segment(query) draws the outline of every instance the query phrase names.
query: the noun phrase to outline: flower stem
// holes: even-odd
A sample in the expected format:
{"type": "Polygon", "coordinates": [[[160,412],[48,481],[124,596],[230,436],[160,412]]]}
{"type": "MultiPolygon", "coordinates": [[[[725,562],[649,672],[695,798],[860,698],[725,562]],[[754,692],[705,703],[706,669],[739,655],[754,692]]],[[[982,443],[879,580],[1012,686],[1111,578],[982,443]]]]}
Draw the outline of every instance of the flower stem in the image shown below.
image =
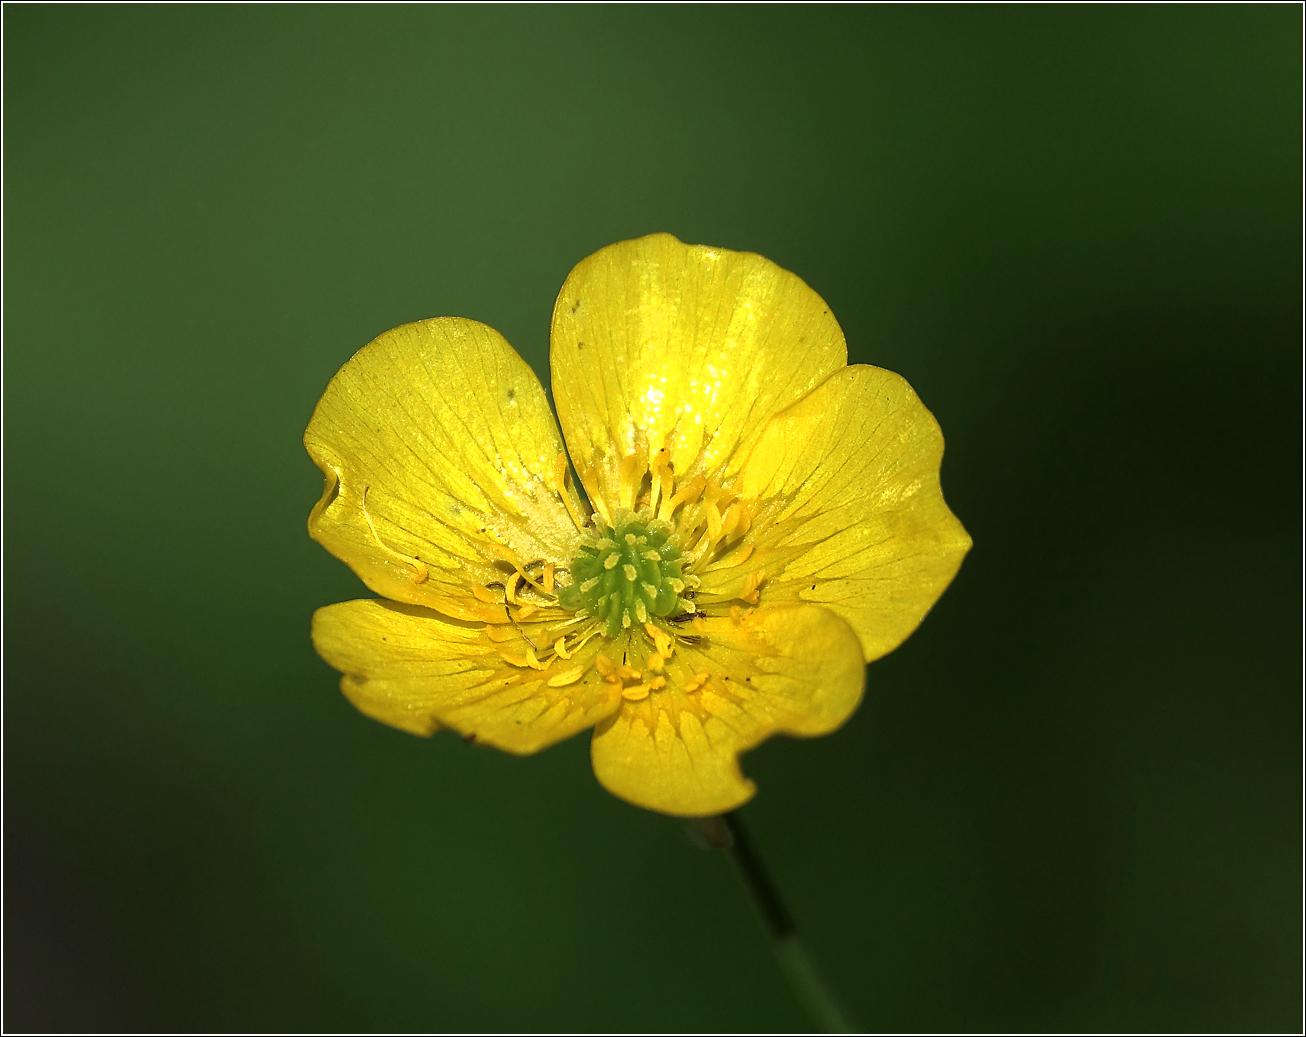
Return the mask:
{"type": "Polygon", "coordinates": [[[691,824],[692,829],[708,848],[728,850],[763,920],[779,963],[795,994],[821,1032],[836,1033],[858,1032],[834,997],[797,931],[796,925],[767,869],[738,812],[733,811],[725,815],[700,819],[691,824]]]}

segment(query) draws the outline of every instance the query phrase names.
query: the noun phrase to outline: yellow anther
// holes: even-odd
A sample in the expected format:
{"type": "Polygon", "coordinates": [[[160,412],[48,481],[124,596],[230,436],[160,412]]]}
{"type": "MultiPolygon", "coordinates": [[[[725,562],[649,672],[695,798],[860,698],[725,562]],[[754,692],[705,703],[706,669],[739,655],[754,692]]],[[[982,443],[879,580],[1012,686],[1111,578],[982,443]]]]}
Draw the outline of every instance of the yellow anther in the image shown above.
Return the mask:
{"type": "Polygon", "coordinates": [[[641,684],[623,689],[621,693],[623,698],[630,701],[639,701],[648,697],[650,693],[650,686],[647,684],[641,684]]]}
{"type": "MultiPolygon", "coordinates": [[[[518,655],[504,650],[500,650],[499,654],[503,660],[513,666],[521,668],[532,668],[532,664],[528,655],[518,655]]],[[[529,654],[533,656],[533,650],[529,654]]]]}
{"type": "Polygon", "coordinates": [[[759,588],[766,578],[765,570],[759,570],[749,574],[746,578],[743,589],[740,595],[740,599],[750,604],[757,604],[759,600],[759,588]]]}
{"type": "Polygon", "coordinates": [[[594,664],[596,668],[605,681],[613,683],[621,683],[621,678],[617,673],[617,668],[605,655],[600,653],[595,657],[594,664]]]}
{"type": "Polygon", "coordinates": [[[557,656],[565,660],[571,659],[571,654],[566,647],[565,635],[558,638],[554,644],[554,650],[557,656]]]}
{"type": "Polygon", "coordinates": [[[619,468],[619,475],[622,483],[633,491],[638,488],[638,484],[642,479],[646,464],[641,452],[628,455],[621,461],[619,468]]]}
{"type": "Polygon", "coordinates": [[[543,584],[545,592],[550,595],[554,594],[555,590],[555,568],[553,563],[546,563],[543,570],[543,584]]]}
{"type": "Polygon", "coordinates": [[[738,605],[730,607],[730,619],[735,623],[739,623],[742,618],[742,612],[738,605]]]}
{"type": "Polygon", "coordinates": [[[705,485],[705,481],[701,476],[697,476],[683,485],[679,489],[667,504],[666,510],[669,516],[680,505],[690,503],[697,499],[701,494],[705,485]]]}
{"type": "Polygon", "coordinates": [[[670,658],[674,649],[674,643],[669,635],[659,627],[651,623],[645,623],[645,630],[653,640],[658,654],[664,658],[670,658]]]}
{"type": "Polygon", "coordinates": [[[419,559],[413,556],[406,555],[391,548],[382,541],[377,533],[367,505],[367,496],[370,486],[364,485],[361,496],[361,505],[364,516],[374,540],[383,552],[398,559],[406,566],[411,567],[414,571],[411,579],[414,584],[420,585],[428,579],[429,571],[426,565],[419,559]]]}
{"type": "Polygon", "coordinates": [[[706,502],[705,511],[708,524],[708,535],[711,540],[715,541],[721,536],[723,525],[721,515],[714,501],[710,500],[706,502]]]}
{"type": "Polygon", "coordinates": [[[499,597],[486,587],[478,584],[473,584],[471,589],[474,596],[478,601],[489,604],[502,604],[502,600],[499,597]]]}
{"type": "Polygon", "coordinates": [[[501,560],[506,562],[519,572],[524,567],[516,553],[505,545],[497,542],[490,542],[486,544],[487,550],[501,560]]]}
{"type": "Polygon", "coordinates": [[[710,676],[709,672],[705,670],[695,673],[686,683],[683,690],[687,693],[693,693],[703,686],[708,680],[710,676]]]}
{"type": "Polygon", "coordinates": [[[735,565],[742,565],[754,553],[754,545],[748,544],[738,550],[734,559],[735,565]]]}
{"type": "Polygon", "coordinates": [[[665,665],[665,657],[658,652],[654,652],[649,655],[646,661],[646,669],[653,672],[662,671],[665,665]]]}
{"type": "Polygon", "coordinates": [[[618,564],[619,558],[619,554],[613,553],[607,556],[604,561],[604,567],[607,571],[613,569],[618,564]]]}
{"type": "Polygon", "coordinates": [[[485,632],[490,641],[497,643],[503,643],[509,641],[517,640],[520,636],[517,631],[505,624],[501,623],[499,624],[487,624],[485,632]]]}
{"type": "Polygon", "coordinates": [[[650,469],[654,476],[652,483],[653,500],[650,507],[661,516],[666,507],[671,495],[673,484],[673,479],[670,467],[670,452],[666,447],[662,447],[654,455],[650,463],[650,469]]]}
{"type": "Polygon", "coordinates": [[[522,603],[519,607],[518,611],[515,617],[516,621],[524,621],[536,611],[538,606],[532,603],[522,603]]]}
{"type": "Polygon", "coordinates": [[[516,587],[522,575],[520,572],[515,572],[509,576],[505,585],[505,596],[507,601],[512,604],[519,604],[516,594],[516,587]]]}
{"type": "Polygon", "coordinates": [[[579,680],[585,671],[585,666],[577,666],[561,672],[548,679],[547,685],[551,687],[562,687],[574,683],[579,680]]]}
{"type": "Polygon", "coordinates": [[[616,672],[623,680],[633,680],[640,677],[640,671],[626,664],[623,664],[616,668],[616,672]]]}
{"type": "Polygon", "coordinates": [[[664,687],[665,687],[667,682],[665,676],[657,675],[647,682],[652,690],[659,690],[664,687]]]}
{"type": "Polygon", "coordinates": [[[634,566],[628,563],[622,565],[623,572],[627,580],[632,582],[636,580],[638,572],[634,566]]]}
{"type": "Polygon", "coordinates": [[[736,534],[744,519],[744,509],[738,501],[730,505],[724,516],[723,523],[723,537],[727,539],[736,534]]]}

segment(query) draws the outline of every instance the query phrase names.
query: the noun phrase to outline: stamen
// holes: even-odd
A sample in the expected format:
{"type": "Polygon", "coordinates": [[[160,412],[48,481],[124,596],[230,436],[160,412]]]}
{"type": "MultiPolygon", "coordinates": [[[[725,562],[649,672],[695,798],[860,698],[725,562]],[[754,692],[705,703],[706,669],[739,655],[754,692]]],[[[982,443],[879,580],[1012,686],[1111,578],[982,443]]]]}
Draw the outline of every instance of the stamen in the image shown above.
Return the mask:
{"type": "Polygon", "coordinates": [[[705,507],[706,514],[708,525],[708,534],[710,539],[714,542],[720,538],[723,528],[722,517],[714,501],[707,501],[705,507]]]}
{"type": "Polygon", "coordinates": [[[550,562],[545,564],[543,571],[543,581],[545,593],[552,596],[555,590],[555,579],[554,564],[550,562]]]}
{"type": "Polygon", "coordinates": [[[561,495],[565,495],[565,483],[567,472],[567,459],[565,453],[560,452],[555,461],[553,473],[553,485],[555,490],[561,495]]]}
{"type": "Polygon", "coordinates": [[[748,575],[745,580],[743,590],[739,596],[741,600],[754,605],[758,604],[760,593],[759,589],[766,577],[765,570],[758,570],[748,575]]]}
{"type": "Polygon", "coordinates": [[[706,482],[701,475],[696,477],[684,484],[667,503],[665,514],[669,517],[681,505],[691,503],[701,495],[706,482]]]}
{"type": "Polygon", "coordinates": [[[670,658],[674,649],[673,641],[666,632],[652,623],[645,623],[645,630],[654,641],[658,654],[664,658],[670,658]]]}
{"type": "Polygon", "coordinates": [[[558,637],[554,644],[554,651],[557,656],[565,660],[569,660],[572,656],[570,652],[566,650],[565,641],[565,635],[558,637]]]}
{"type": "Polygon", "coordinates": [[[577,666],[561,672],[548,679],[547,685],[551,687],[562,687],[574,683],[579,680],[585,671],[586,667],[582,666],[577,666]]]}
{"type": "Polygon", "coordinates": [[[637,448],[637,452],[624,457],[619,466],[619,484],[620,504],[629,509],[633,504],[647,467],[645,456],[642,448],[637,448]]]}
{"type": "Polygon", "coordinates": [[[373,538],[382,551],[400,560],[405,565],[414,569],[412,582],[417,585],[424,583],[429,577],[429,569],[422,561],[414,556],[405,555],[389,547],[379,538],[366,503],[367,496],[370,486],[364,485],[361,496],[361,507],[370,531],[373,538]]]}
{"type": "Polygon", "coordinates": [[[490,604],[503,604],[503,601],[485,586],[477,584],[473,584],[471,588],[474,596],[479,602],[490,604]]]}
{"type": "Polygon", "coordinates": [[[704,670],[695,673],[691,679],[685,683],[683,690],[687,693],[692,693],[696,691],[706,683],[710,676],[709,672],[704,670]]]}
{"type": "Polygon", "coordinates": [[[629,701],[639,701],[648,697],[650,693],[650,686],[646,683],[622,689],[621,696],[629,701]]]}
{"type": "Polygon", "coordinates": [[[621,679],[617,672],[616,666],[612,662],[606,655],[600,653],[595,657],[594,665],[604,680],[611,683],[620,683],[621,679]]]}

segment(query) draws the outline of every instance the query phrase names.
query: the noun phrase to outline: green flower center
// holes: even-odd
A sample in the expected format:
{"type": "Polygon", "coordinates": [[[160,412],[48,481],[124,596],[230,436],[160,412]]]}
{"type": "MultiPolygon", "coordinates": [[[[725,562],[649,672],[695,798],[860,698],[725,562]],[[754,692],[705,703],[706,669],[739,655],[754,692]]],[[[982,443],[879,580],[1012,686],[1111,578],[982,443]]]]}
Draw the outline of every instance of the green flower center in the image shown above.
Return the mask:
{"type": "Polygon", "coordinates": [[[681,554],[665,530],[636,519],[618,522],[615,530],[599,525],[597,539],[585,542],[571,563],[572,583],[559,591],[559,601],[562,606],[606,621],[608,637],[614,637],[623,629],[648,622],[651,617],[665,617],[693,607],[680,600],[686,584],[681,571],[681,554]]]}

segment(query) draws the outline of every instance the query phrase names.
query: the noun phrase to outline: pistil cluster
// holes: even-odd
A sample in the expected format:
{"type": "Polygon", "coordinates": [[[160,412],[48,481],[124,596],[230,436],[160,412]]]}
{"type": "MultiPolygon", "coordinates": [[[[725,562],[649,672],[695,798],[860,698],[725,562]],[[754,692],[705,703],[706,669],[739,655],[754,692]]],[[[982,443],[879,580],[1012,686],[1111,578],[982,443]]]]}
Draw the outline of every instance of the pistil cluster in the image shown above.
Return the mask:
{"type": "Polygon", "coordinates": [[[616,637],[622,630],[647,623],[651,617],[666,617],[695,611],[692,601],[681,597],[687,586],[681,572],[681,552],[669,537],[665,527],[629,515],[613,529],[600,525],[597,538],[583,544],[570,565],[572,583],[561,590],[558,601],[565,609],[580,610],[605,622],[607,637],[616,637]]]}
{"type": "MultiPolygon", "coordinates": [[[[479,601],[503,604],[507,622],[487,625],[489,639],[503,646],[498,653],[507,662],[526,671],[539,671],[550,687],[564,687],[579,681],[591,667],[627,701],[639,701],[667,686],[664,670],[678,642],[695,643],[705,615],[719,614],[738,621],[758,603],[765,572],[747,572],[734,599],[705,605],[696,602],[700,580],[695,571],[717,566],[743,566],[754,549],[743,541],[752,521],[753,505],[699,475],[678,483],[672,474],[665,450],[650,458],[636,454],[620,463],[620,500],[614,511],[601,510],[583,522],[585,531],[573,557],[565,562],[508,560],[515,570],[504,583],[473,587],[479,601]],[[569,662],[596,636],[613,643],[582,666],[569,662]]],[[[708,672],[682,674],[682,690],[691,695],[708,684],[708,672]]],[[[559,457],[557,488],[564,500],[565,457],[559,457]]]]}

